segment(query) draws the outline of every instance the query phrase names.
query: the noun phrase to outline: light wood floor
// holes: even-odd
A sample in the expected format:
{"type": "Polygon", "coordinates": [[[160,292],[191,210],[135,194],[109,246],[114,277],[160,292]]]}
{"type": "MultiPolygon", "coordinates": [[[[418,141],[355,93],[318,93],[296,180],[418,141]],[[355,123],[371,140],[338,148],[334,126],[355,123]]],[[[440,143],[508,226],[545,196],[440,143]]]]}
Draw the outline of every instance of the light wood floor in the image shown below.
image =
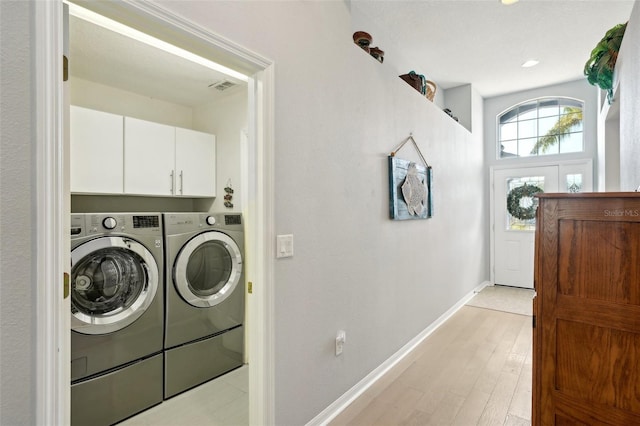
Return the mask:
{"type": "Polygon", "coordinates": [[[424,341],[410,354],[331,422],[329,426],[356,425],[368,426],[379,425],[459,425],[463,426],[480,425],[530,425],[531,413],[531,383],[532,359],[531,354],[532,328],[532,317],[470,306],[464,306],[424,341]]]}

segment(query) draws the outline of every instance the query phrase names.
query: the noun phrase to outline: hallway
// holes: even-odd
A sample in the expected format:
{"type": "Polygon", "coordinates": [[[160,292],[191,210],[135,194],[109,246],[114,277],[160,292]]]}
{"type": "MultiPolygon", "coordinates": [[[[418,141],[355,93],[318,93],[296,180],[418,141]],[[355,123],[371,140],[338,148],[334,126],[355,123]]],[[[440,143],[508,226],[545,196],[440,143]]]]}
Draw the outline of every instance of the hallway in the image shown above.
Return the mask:
{"type": "MultiPolygon", "coordinates": [[[[411,353],[332,421],[330,426],[357,425],[423,425],[502,425],[515,426],[530,425],[531,416],[532,316],[500,311],[498,306],[490,308],[470,306],[473,301],[463,307],[425,340],[411,353]]],[[[497,286],[485,288],[491,292],[501,289],[497,286]]],[[[511,292],[512,288],[502,288],[507,292],[511,292]]]]}

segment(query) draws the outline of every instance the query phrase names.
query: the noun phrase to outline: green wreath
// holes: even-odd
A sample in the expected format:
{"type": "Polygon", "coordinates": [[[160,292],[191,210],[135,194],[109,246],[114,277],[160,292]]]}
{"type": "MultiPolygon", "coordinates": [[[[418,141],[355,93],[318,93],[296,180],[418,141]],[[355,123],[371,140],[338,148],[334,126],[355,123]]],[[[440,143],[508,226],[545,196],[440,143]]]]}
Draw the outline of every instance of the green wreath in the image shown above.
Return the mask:
{"type": "Polygon", "coordinates": [[[538,204],[537,200],[532,200],[532,204],[528,206],[522,205],[523,198],[533,198],[534,194],[545,192],[537,186],[525,184],[513,189],[509,193],[507,199],[507,209],[511,215],[521,220],[529,220],[535,218],[537,208],[538,204]]]}

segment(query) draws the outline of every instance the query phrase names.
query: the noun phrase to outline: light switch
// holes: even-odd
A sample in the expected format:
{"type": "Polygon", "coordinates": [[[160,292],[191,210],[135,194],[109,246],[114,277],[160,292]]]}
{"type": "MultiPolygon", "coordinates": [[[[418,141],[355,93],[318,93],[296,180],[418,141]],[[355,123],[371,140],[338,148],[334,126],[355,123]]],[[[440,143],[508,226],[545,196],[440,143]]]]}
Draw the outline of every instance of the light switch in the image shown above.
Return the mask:
{"type": "Polygon", "coordinates": [[[293,255],[293,234],[288,234],[286,235],[277,235],[277,243],[276,252],[277,250],[276,256],[277,258],[292,257],[293,255]]]}

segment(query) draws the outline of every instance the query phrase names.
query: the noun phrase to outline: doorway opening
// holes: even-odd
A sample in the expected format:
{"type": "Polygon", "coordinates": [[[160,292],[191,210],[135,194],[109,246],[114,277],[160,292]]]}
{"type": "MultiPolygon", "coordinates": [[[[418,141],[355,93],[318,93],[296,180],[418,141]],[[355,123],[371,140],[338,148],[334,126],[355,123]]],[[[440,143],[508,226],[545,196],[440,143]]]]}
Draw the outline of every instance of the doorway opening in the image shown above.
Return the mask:
{"type": "MultiPolygon", "coordinates": [[[[273,228],[273,65],[270,60],[218,36],[152,3],[109,2],[82,2],[96,13],[118,20],[155,37],[180,44],[183,49],[196,53],[215,62],[229,65],[248,76],[248,101],[249,107],[246,151],[246,181],[248,205],[252,207],[245,217],[247,239],[246,266],[247,280],[253,282],[253,292],[248,299],[251,327],[249,334],[251,365],[249,376],[250,400],[250,423],[271,424],[273,419],[272,342],[273,331],[271,290],[273,249],[267,239],[273,228]]],[[[35,2],[36,30],[35,48],[38,67],[36,73],[37,103],[40,107],[35,117],[39,140],[36,156],[38,164],[37,226],[41,235],[36,251],[39,255],[38,282],[58,283],[61,275],[69,273],[69,242],[63,243],[69,237],[70,197],[68,123],[68,90],[62,78],[64,46],[63,1],[35,2]]],[[[38,293],[37,342],[37,377],[36,418],[38,424],[68,424],[70,420],[70,381],[69,312],[68,287],[60,285],[38,293]]]]}

